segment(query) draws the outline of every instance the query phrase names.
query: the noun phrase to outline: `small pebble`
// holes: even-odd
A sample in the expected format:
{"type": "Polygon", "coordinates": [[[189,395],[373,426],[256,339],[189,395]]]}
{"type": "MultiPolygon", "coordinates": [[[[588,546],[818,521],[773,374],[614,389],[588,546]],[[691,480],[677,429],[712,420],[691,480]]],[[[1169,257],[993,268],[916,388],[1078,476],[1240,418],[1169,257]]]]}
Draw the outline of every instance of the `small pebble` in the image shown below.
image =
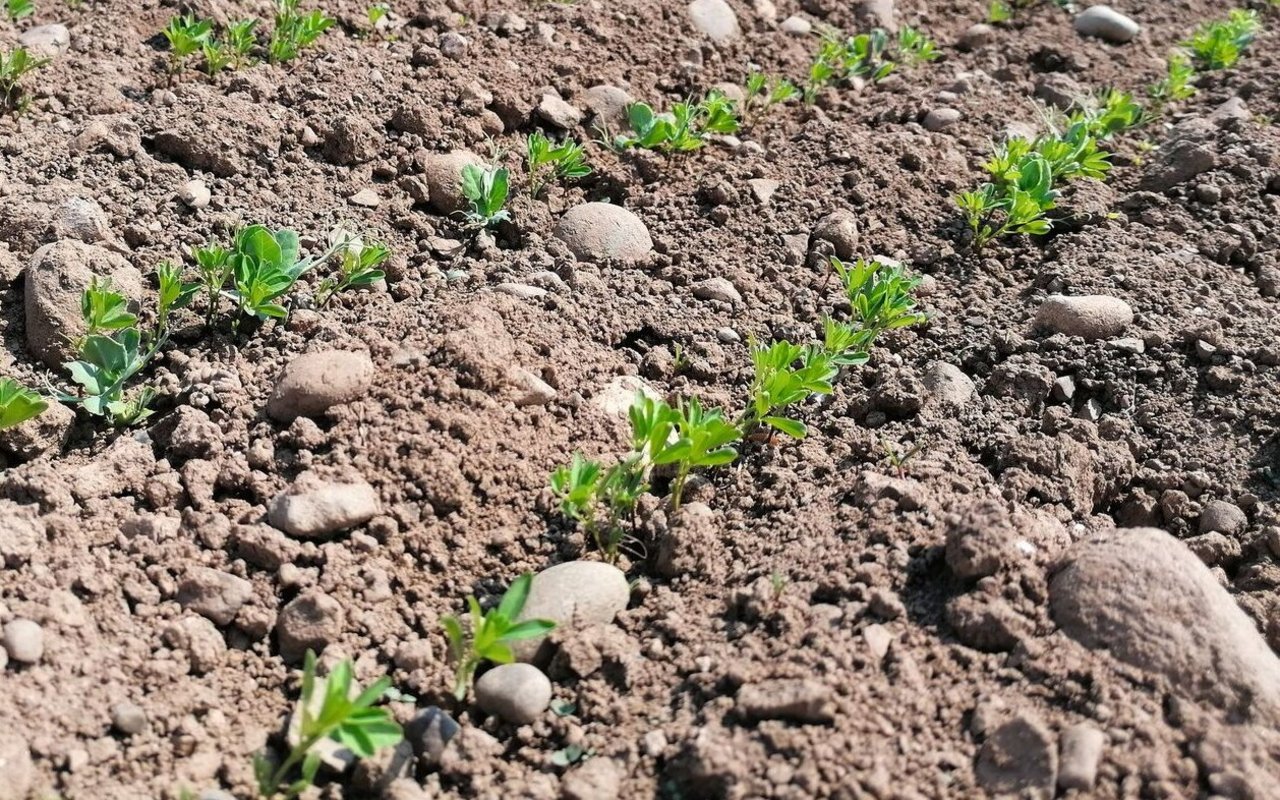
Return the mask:
{"type": "Polygon", "coordinates": [[[11,660],[20,663],[33,664],[40,661],[44,652],[43,630],[39,624],[29,619],[18,618],[12,620],[4,626],[4,646],[11,660]]]}

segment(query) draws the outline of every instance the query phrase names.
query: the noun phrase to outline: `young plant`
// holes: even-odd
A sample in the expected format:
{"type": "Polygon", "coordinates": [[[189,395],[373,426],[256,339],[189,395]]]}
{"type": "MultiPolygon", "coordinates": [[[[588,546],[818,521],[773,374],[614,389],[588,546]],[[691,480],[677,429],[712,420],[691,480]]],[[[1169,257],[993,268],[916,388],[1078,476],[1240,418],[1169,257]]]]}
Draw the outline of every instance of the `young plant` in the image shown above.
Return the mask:
{"type": "Polygon", "coordinates": [[[669,419],[675,434],[675,441],[653,442],[652,461],[654,465],[675,465],[676,474],[669,485],[672,511],[679,509],[685,484],[693,469],[728,465],[737,459],[738,451],[732,445],[741,440],[742,434],[740,428],[726,420],[721,409],[704,409],[696,397],[691,397],[673,409],[659,401],[658,413],[669,419]]]}
{"type": "Polygon", "coordinates": [[[465,698],[477,668],[486,661],[503,664],[515,661],[510,643],[546,636],[556,625],[551,620],[537,619],[515,622],[527,601],[532,581],[532,574],[526,573],[515,580],[495,608],[483,613],[474,595],[467,598],[470,621],[469,630],[465,630],[460,619],[449,614],[441,619],[456,667],[453,691],[455,698],[460,701],[465,698]]]}
{"type": "Polygon", "coordinates": [[[19,114],[26,109],[30,101],[19,82],[25,75],[48,64],[50,59],[32,57],[25,48],[19,48],[6,55],[0,51],[0,111],[13,111],[19,114]]]}
{"type": "Polygon", "coordinates": [[[256,17],[236,21],[229,24],[225,33],[225,46],[231,51],[232,65],[234,69],[239,69],[251,62],[251,53],[256,44],[255,28],[259,21],[256,17]]]}
{"type": "Polygon", "coordinates": [[[1196,93],[1196,89],[1192,82],[1195,77],[1195,69],[1188,57],[1180,53],[1175,52],[1168,58],[1166,76],[1149,87],[1148,91],[1157,112],[1174,102],[1188,99],[1196,93]]]}
{"type": "Polygon", "coordinates": [[[321,280],[315,292],[317,305],[326,306],[337,293],[351,289],[370,285],[385,278],[385,273],[380,267],[390,256],[390,250],[385,244],[341,231],[334,236],[339,257],[339,270],[337,276],[328,276],[321,280]]]}
{"type": "Polygon", "coordinates": [[[4,0],[4,6],[6,15],[11,22],[16,22],[21,19],[31,16],[34,12],[35,8],[33,0],[4,0]]]}
{"type": "Polygon", "coordinates": [[[377,3],[368,7],[366,14],[371,30],[377,31],[380,24],[387,18],[389,11],[389,7],[384,3],[377,3]]]}
{"type": "Polygon", "coordinates": [[[1009,21],[1013,18],[1014,12],[1013,8],[1002,0],[992,0],[988,10],[987,21],[992,24],[997,24],[1009,21]]]}
{"type": "Polygon", "coordinates": [[[808,105],[814,104],[819,91],[844,77],[844,47],[841,40],[825,35],[820,42],[818,51],[806,77],[803,93],[804,102],[808,105]]]}
{"type": "Polygon", "coordinates": [[[899,32],[897,47],[898,57],[909,66],[937,61],[941,56],[934,41],[918,30],[909,26],[904,26],[899,32]]]}
{"type": "Polygon", "coordinates": [[[882,29],[877,28],[868,33],[857,35],[847,42],[845,59],[846,75],[864,77],[874,83],[879,81],[891,74],[896,67],[896,63],[886,58],[886,51],[890,42],[888,33],[882,29]]]}
{"type": "Polygon", "coordinates": [[[701,148],[712,134],[733,134],[740,128],[734,102],[718,91],[710,91],[699,103],[681,102],[674,104],[670,112],[658,113],[646,103],[634,103],[628,109],[628,119],[634,135],[617,137],[613,143],[620,148],[636,147],[667,152],[683,152],[701,148]]]}
{"type": "Polygon", "coordinates": [[[465,218],[470,225],[479,228],[490,227],[510,219],[510,214],[504,207],[509,193],[509,169],[492,165],[481,166],[469,164],[462,169],[462,191],[472,207],[465,214],[465,218]]]}
{"type": "Polygon", "coordinates": [[[1201,69],[1210,70],[1224,69],[1234,65],[1244,50],[1263,29],[1255,10],[1236,9],[1231,11],[1226,19],[1207,22],[1198,27],[1189,40],[1183,43],[1201,69]]]}
{"type": "Polygon", "coordinates": [[[0,430],[11,428],[37,416],[47,409],[48,403],[41,396],[10,378],[0,378],[0,430]]]}
{"type": "Polygon", "coordinates": [[[1049,232],[1051,225],[1046,216],[1046,212],[1054,208],[1057,194],[1052,185],[1053,174],[1047,161],[1037,154],[1031,153],[1020,160],[1011,180],[999,183],[984,183],[977,190],[963,193],[956,198],[957,205],[963,211],[973,235],[973,248],[978,252],[994,239],[1015,233],[1039,235],[1049,232]]]}
{"type": "Polygon", "coordinates": [[[202,51],[212,34],[212,22],[208,20],[198,20],[192,15],[174,16],[162,32],[169,44],[170,50],[170,58],[169,71],[170,79],[182,71],[188,58],[202,51]]]}
{"type": "Polygon", "coordinates": [[[299,0],[277,0],[276,14],[273,28],[268,45],[268,53],[271,63],[280,63],[289,61],[297,57],[301,50],[313,44],[322,34],[336,23],[336,19],[326,16],[320,9],[303,14],[299,9],[299,0]]]}
{"type": "Polygon", "coordinates": [[[200,278],[199,285],[206,295],[206,308],[205,325],[206,329],[212,328],[218,311],[223,290],[233,273],[233,268],[230,257],[232,253],[225,248],[211,243],[205,247],[191,248],[191,254],[196,263],[200,278]]]}
{"type": "Polygon", "coordinates": [[[583,147],[572,140],[565,139],[559,146],[553,146],[549,139],[540,133],[534,132],[529,135],[526,141],[526,159],[529,171],[530,195],[536,197],[545,184],[541,174],[548,172],[556,179],[563,180],[579,179],[590,174],[592,170],[586,163],[583,147]]]}
{"type": "Polygon", "coordinates": [[[610,563],[616,563],[625,534],[623,523],[630,518],[640,497],[648,488],[645,474],[646,468],[640,454],[634,453],[608,469],[576,452],[568,464],[557,468],[551,475],[550,487],[560,502],[561,513],[567,518],[576,521],[610,563]]]}
{"type": "Polygon", "coordinates": [[[202,283],[186,283],[181,280],[181,269],[166,260],[158,266],[156,271],[158,286],[156,317],[156,325],[157,337],[162,339],[168,336],[170,316],[174,310],[187,306],[202,287],[202,283]]]}
{"type": "Polygon", "coordinates": [[[753,123],[767,115],[774,106],[784,103],[801,95],[801,90],[788,79],[776,77],[770,78],[761,73],[755,72],[748,75],[745,84],[744,118],[749,118],[753,123]]]}
{"type": "Polygon", "coordinates": [[[313,786],[322,759],[315,746],[326,738],[336,741],[359,758],[370,758],[381,750],[394,746],[402,740],[403,732],[386,708],[374,705],[387,695],[392,683],[385,675],[363,690],[354,685],[352,664],[348,659],[338,663],[323,681],[323,695],[316,695],[316,654],[308,649],[304,661],[301,692],[295,713],[298,717],[297,742],[283,761],[277,765],[261,755],[255,755],[253,765],[259,798],[265,800],[297,798],[313,786]],[[296,769],[297,777],[289,779],[296,769]]]}
{"type": "Polygon", "coordinates": [[[86,324],[86,337],[104,332],[115,332],[137,325],[137,316],[128,310],[128,300],[124,295],[111,290],[110,280],[100,282],[96,277],[91,282],[90,287],[81,294],[81,315],[86,324]]]}
{"type": "Polygon", "coordinates": [[[1085,100],[1080,109],[1072,113],[1069,120],[1072,125],[1083,124],[1085,132],[1096,140],[1106,140],[1115,134],[1143,124],[1152,119],[1147,111],[1133,99],[1131,94],[1114,89],[1107,89],[1101,93],[1085,100]]]}
{"type": "Polygon", "coordinates": [[[757,425],[765,425],[798,440],[807,436],[807,428],[802,422],[779,413],[787,407],[801,403],[812,396],[831,393],[838,368],[824,349],[819,347],[795,345],[785,341],[762,345],[752,341],[750,347],[754,370],[748,407],[738,420],[738,428],[747,432],[757,425]]]}
{"type": "Polygon", "coordinates": [[[873,260],[869,261],[859,260],[849,266],[833,256],[830,263],[841,280],[854,319],[861,330],[870,335],[866,342],[857,341],[854,345],[854,351],[867,349],[878,335],[888,331],[923,323],[927,320],[926,315],[917,311],[913,294],[922,279],[907,276],[901,266],[873,260]]]}
{"type": "Polygon", "coordinates": [[[261,225],[252,225],[238,232],[229,258],[233,288],[227,293],[236,301],[241,316],[252,316],[260,321],[285,319],[288,312],[279,301],[314,264],[326,260],[338,245],[333,245],[320,256],[304,259],[300,257],[299,237],[295,231],[284,229],[274,232],[261,225]]]}
{"type": "Polygon", "coordinates": [[[226,68],[233,66],[236,60],[236,55],[227,44],[211,38],[202,43],[201,51],[203,56],[206,73],[211,77],[215,76],[226,68]]]}

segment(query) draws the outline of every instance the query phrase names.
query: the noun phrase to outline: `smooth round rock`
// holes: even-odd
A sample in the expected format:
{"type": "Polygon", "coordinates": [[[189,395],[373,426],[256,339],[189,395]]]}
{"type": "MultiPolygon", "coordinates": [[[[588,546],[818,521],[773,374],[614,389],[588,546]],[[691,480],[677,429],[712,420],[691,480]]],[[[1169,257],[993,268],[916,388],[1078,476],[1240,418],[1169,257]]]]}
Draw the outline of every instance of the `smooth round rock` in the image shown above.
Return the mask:
{"type": "Polygon", "coordinates": [[[211,201],[211,192],[208,186],[203,180],[194,179],[185,183],[179,190],[178,197],[184,204],[193,209],[201,209],[207,207],[211,201]]]}
{"type": "Polygon", "coordinates": [[[596,120],[612,126],[620,126],[626,124],[627,108],[633,101],[632,97],[624,90],[613,85],[601,84],[587,89],[583,94],[583,103],[596,120]]]}
{"type": "Polygon", "coordinates": [[[281,611],[277,621],[276,630],[281,656],[287,661],[300,661],[308,648],[320,652],[326,644],[342,635],[345,624],[345,614],[342,604],[323,592],[314,589],[303,593],[286,605],[281,611]]]}
{"type": "Polygon", "coordinates": [[[135,704],[127,701],[119,703],[112,707],[111,713],[112,725],[119,732],[128,735],[136,735],[145,731],[149,723],[144,710],[135,704]]]}
{"type": "Polygon", "coordinates": [[[947,107],[943,107],[934,109],[928,112],[923,121],[923,126],[928,130],[932,132],[937,132],[949,127],[960,120],[962,115],[960,111],[956,109],[947,107]]]}
{"type": "Polygon", "coordinates": [[[28,50],[31,57],[40,58],[55,58],[62,55],[70,49],[70,35],[67,27],[60,24],[49,24],[32,27],[18,36],[18,45],[28,50]]]}
{"type": "Polygon", "coordinates": [[[300,416],[317,417],[333,406],[353,401],[365,395],[372,385],[374,370],[372,362],[366,352],[332,350],[305,354],[293,359],[281,373],[267,407],[267,414],[280,422],[290,422],[300,416]]]}
{"type": "Polygon", "coordinates": [[[326,480],[312,471],[299,476],[292,485],[274,499],[268,511],[268,520],[271,525],[294,536],[311,539],[326,538],[333,534],[365,523],[379,513],[380,507],[379,497],[373,487],[361,480],[339,481],[326,480]]]}
{"type": "Polygon", "coordinates": [[[1054,576],[1049,589],[1051,616],[1064,633],[1088,647],[1108,650],[1113,657],[1166,678],[1173,690],[1254,723],[1274,727],[1280,724],[1280,661],[1250,619],[1204,563],[1182,543],[1163,531],[1147,528],[1114,530],[1078,543],[1067,553],[1064,567],[1054,576]]]}
{"type": "Polygon", "coordinates": [[[541,670],[529,664],[519,663],[498,665],[482,675],[475,684],[475,693],[478,706],[487,713],[496,715],[508,722],[519,725],[532,723],[548,708],[552,695],[551,682],[541,670]]]}
{"type": "Polygon", "coordinates": [[[974,383],[959,367],[942,361],[935,361],[928,365],[922,377],[922,382],[929,396],[929,402],[943,405],[959,407],[967,404],[973,397],[976,391],[974,383]]]}
{"type": "Polygon", "coordinates": [[[784,20],[779,26],[782,31],[789,34],[797,36],[805,36],[812,32],[812,24],[809,20],[802,17],[793,15],[784,20]]]}
{"type": "Polygon", "coordinates": [[[0,732],[0,800],[28,800],[35,785],[37,775],[28,742],[16,733],[6,730],[0,732]]]}
{"type": "Polygon", "coordinates": [[[564,242],[578,259],[585,261],[611,260],[634,261],[643,258],[652,251],[653,243],[646,226],[634,213],[620,206],[608,203],[591,202],[577,206],[565,213],[554,230],[554,236],[564,242]]]}
{"type": "Polygon", "coordinates": [[[44,640],[42,627],[32,619],[18,618],[12,620],[4,626],[3,644],[11,660],[19,663],[34,664],[40,661],[44,652],[44,640]]]}
{"type": "Polygon", "coordinates": [[[1095,5],[1077,14],[1074,20],[1074,26],[1077,32],[1086,36],[1094,36],[1115,43],[1123,43],[1132,40],[1140,30],[1139,23],[1105,5],[1095,5]]]}
{"type": "Polygon", "coordinates": [[[1118,298],[1102,295],[1073,296],[1051,295],[1042,304],[1038,310],[1035,319],[1036,327],[1059,333],[1091,340],[1115,336],[1122,332],[1133,322],[1134,314],[1129,304],[1118,298]]]}
{"type": "MultiPolygon", "coordinates": [[[[545,619],[555,622],[559,628],[585,628],[601,624],[609,624],[619,612],[625,609],[630,599],[630,588],[624,573],[612,565],[596,561],[572,561],[550,567],[535,575],[524,607],[518,620],[545,619]]],[[[519,659],[525,661],[535,659],[545,638],[515,642],[513,649],[519,659]]]]}
{"type": "Polygon", "coordinates": [[[428,205],[437,212],[443,214],[451,214],[468,209],[469,202],[462,191],[462,170],[468,165],[483,165],[484,161],[476,154],[467,150],[456,150],[449,153],[437,153],[428,155],[423,161],[423,176],[428,188],[428,205]]]}
{"type": "Polygon", "coordinates": [[[694,28],[716,43],[724,43],[737,38],[740,34],[739,22],[733,8],[724,0],[694,0],[686,7],[694,28]]]}
{"type": "Polygon", "coordinates": [[[695,298],[720,302],[733,305],[742,303],[742,298],[733,283],[722,277],[713,277],[694,284],[692,288],[695,298]]]}
{"type": "Polygon", "coordinates": [[[976,23],[967,28],[959,42],[961,48],[967,50],[977,50],[991,43],[995,36],[995,27],[985,23],[976,23]]]}

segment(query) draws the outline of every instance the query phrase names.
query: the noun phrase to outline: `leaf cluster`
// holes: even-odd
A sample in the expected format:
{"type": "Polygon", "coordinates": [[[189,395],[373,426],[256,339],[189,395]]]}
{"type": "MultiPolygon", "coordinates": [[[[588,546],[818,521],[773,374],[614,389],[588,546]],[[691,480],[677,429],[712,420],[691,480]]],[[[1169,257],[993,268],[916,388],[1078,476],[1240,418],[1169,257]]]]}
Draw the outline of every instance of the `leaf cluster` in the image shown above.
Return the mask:
{"type": "Polygon", "coordinates": [[[584,178],[593,170],[587,165],[584,148],[579,144],[567,138],[558,145],[553,145],[547,137],[535,131],[529,135],[526,141],[526,161],[529,172],[530,194],[536,197],[544,186],[543,174],[549,172],[553,178],[563,181],[584,178]]]}
{"type": "Polygon", "coordinates": [[[477,668],[486,661],[503,664],[515,661],[510,643],[544,636],[556,626],[551,620],[537,619],[515,622],[526,604],[532,582],[532,574],[525,573],[513,582],[496,607],[484,612],[474,596],[467,596],[469,624],[465,629],[461,618],[450,615],[441,619],[456,668],[453,692],[458,701],[465,698],[477,668]]]}
{"type": "Polygon", "coordinates": [[[770,77],[758,72],[751,72],[745,82],[745,99],[743,105],[743,119],[753,122],[763,118],[776,106],[787,102],[802,95],[801,90],[788,79],[776,76],[770,77]]]}
{"type": "Polygon", "coordinates": [[[1227,69],[1236,63],[1243,52],[1263,29],[1256,11],[1249,9],[1235,9],[1230,11],[1226,19],[1206,22],[1199,26],[1183,44],[1189,51],[1197,66],[1205,70],[1227,69]]]}
{"type": "Polygon", "coordinates": [[[740,124],[735,103],[720,92],[709,91],[699,102],[685,101],[674,104],[671,111],[659,113],[646,103],[634,103],[628,107],[628,120],[633,134],[615,137],[614,146],[621,148],[635,147],[666,152],[684,152],[701,148],[712,134],[731,134],[737,132],[740,124]]]}
{"type": "Polygon", "coordinates": [[[18,48],[7,54],[0,51],[0,111],[14,111],[20,113],[25,110],[30,101],[19,82],[25,75],[48,64],[50,59],[33,57],[26,48],[18,48]]]}
{"type": "Polygon", "coordinates": [[[267,47],[269,60],[273,63],[287,62],[296,58],[303,49],[312,45],[323,33],[336,24],[336,20],[319,10],[302,13],[299,8],[299,0],[277,0],[274,24],[267,47]]]}
{"type": "Polygon", "coordinates": [[[385,278],[385,271],[380,267],[390,258],[390,250],[385,244],[338,229],[331,239],[331,246],[339,256],[338,274],[324,277],[316,288],[315,297],[318,305],[325,306],[341,291],[369,286],[385,278]]]}
{"type": "Polygon", "coordinates": [[[34,12],[35,8],[33,0],[5,0],[4,5],[5,14],[11,22],[16,22],[21,19],[31,16],[34,12]]]}
{"type": "Polygon", "coordinates": [[[1174,52],[1168,59],[1165,77],[1148,87],[1148,93],[1157,111],[1162,109],[1171,103],[1187,99],[1197,93],[1193,83],[1196,73],[1190,58],[1181,52],[1174,52]]]}
{"type": "Polygon", "coordinates": [[[471,225],[479,228],[490,227],[510,219],[510,213],[504,207],[508,198],[510,173],[507,168],[494,165],[483,165],[468,164],[462,169],[461,184],[462,192],[470,204],[470,208],[465,214],[466,221],[471,225]]]}
{"type": "Polygon", "coordinates": [[[37,416],[47,409],[48,403],[43,397],[14,380],[6,377],[0,379],[0,430],[11,428],[37,416]]]}
{"type": "Polygon", "coordinates": [[[297,741],[285,759],[277,765],[260,755],[255,756],[253,766],[259,796],[267,800],[278,797],[297,798],[313,785],[322,759],[316,745],[327,738],[336,741],[359,758],[369,758],[381,750],[397,745],[403,738],[403,732],[386,708],[375,705],[387,695],[391,687],[390,678],[383,676],[362,691],[354,683],[352,664],[348,659],[338,663],[324,680],[322,694],[317,695],[316,658],[314,651],[308,650],[304,662],[301,693],[295,712],[299,717],[297,741]],[[298,774],[290,780],[295,768],[298,774]]]}
{"type": "Polygon", "coordinates": [[[1153,117],[1143,106],[1136,102],[1131,94],[1112,88],[1085,99],[1069,118],[1071,125],[1082,124],[1087,134],[1097,140],[1104,141],[1116,134],[1149,122],[1153,117]]]}

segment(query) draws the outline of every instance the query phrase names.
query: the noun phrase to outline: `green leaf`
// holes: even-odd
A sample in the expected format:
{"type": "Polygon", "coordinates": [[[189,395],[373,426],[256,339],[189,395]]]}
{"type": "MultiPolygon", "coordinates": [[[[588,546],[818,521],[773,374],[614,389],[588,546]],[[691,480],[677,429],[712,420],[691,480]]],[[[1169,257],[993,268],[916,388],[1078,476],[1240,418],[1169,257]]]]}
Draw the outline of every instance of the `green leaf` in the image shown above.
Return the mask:
{"type": "Polygon", "coordinates": [[[761,419],[762,422],[795,439],[803,439],[807,434],[807,428],[803,423],[797,420],[776,416],[768,416],[761,419]]]}
{"type": "Polygon", "coordinates": [[[536,638],[544,636],[556,627],[556,623],[552,621],[543,619],[536,619],[522,622],[510,627],[502,634],[501,639],[505,641],[515,641],[536,638]]]}
{"type": "Polygon", "coordinates": [[[508,619],[514,619],[519,615],[524,606],[530,591],[533,577],[531,573],[525,573],[516,579],[505,593],[497,609],[498,613],[508,619]]]}

